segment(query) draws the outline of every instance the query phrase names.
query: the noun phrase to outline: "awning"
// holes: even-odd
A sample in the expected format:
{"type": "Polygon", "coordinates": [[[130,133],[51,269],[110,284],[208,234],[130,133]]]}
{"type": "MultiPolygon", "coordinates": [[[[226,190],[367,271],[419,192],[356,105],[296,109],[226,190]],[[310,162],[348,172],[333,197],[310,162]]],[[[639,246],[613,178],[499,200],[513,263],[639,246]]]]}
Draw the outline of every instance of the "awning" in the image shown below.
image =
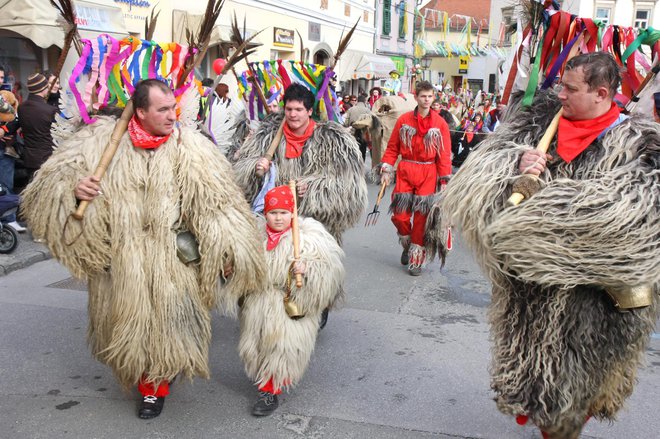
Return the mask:
{"type": "Polygon", "coordinates": [[[346,50],[341,57],[337,67],[335,69],[339,81],[348,81],[354,79],[368,79],[387,78],[391,70],[396,70],[396,66],[393,60],[386,56],[374,54],[366,52],[351,50],[346,50]]]}
{"type": "MultiPolygon", "coordinates": [[[[180,10],[174,9],[173,13],[172,30],[173,40],[186,45],[187,39],[186,33],[189,29],[192,32],[197,32],[203,18],[203,14],[195,14],[180,10]]],[[[230,42],[231,38],[231,26],[217,23],[212,31],[210,41],[211,46],[224,42],[230,42]]],[[[244,33],[241,25],[241,32],[244,38],[248,38],[257,33],[258,31],[254,29],[246,28],[244,33]]],[[[250,41],[249,47],[263,44],[259,40],[259,35],[250,41]]]]}
{"type": "MultiPolygon", "coordinates": [[[[59,12],[52,6],[48,0],[0,0],[0,28],[19,34],[29,39],[42,48],[47,48],[53,45],[63,47],[64,31],[58,24],[59,12]]],[[[121,9],[117,7],[76,0],[74,2],[78,20],[78,28],[82,31],[93,31],[97,33],[107,33],[122,36],[128,35],[125,26],[121,9]]]]}

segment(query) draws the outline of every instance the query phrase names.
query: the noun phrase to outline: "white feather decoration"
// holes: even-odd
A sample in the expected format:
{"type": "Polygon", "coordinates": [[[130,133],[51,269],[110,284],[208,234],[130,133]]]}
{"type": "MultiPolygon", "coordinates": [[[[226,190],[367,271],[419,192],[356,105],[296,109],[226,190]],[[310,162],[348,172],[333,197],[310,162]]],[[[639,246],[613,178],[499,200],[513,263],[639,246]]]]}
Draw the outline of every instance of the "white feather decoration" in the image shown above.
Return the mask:
{"type": "Polygon", "coordinates": [[[197,118],[199,110],[200,100],[200,95],[196,86],[192,85],[183,93],[179,104],[181,111],[179,117],[179,121],[182,126],[191,127],[195,127],[197,124],[197,118]]]}
{"type": "MultiPolygon", "coordinates": [[[[51,134],[56,147],[75,133],[82,123],[80,112],[75,99],[72,93],[69,89],[62,88],[60,95],[59,110],[55,115],[55,122],[51,126],[51,134]]],[[[67,77],[63,83],[69,83],[67,77]]]]}

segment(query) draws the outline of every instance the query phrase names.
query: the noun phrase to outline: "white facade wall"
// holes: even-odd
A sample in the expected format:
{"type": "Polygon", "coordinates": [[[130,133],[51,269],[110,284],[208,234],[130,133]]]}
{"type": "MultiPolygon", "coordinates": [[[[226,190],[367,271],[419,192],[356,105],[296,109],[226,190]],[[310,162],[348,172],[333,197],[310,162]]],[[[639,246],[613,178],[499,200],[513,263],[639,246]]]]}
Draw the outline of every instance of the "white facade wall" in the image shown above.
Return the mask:
{"type": "Polygon", "coordinates": [[[647,0],[643,1],[635,0],[573,0],[573,2],[579,4],[578,15],[582,17],[596,18],[596,8],[606,8],[611,9],[611,15],[610,24],[631,27],[635,25],[635,13],[639,10],[650,10],[651,14],[649,22],[649,26],[656,28],[660,27],[660,1],[656,0],[647,0]]]}

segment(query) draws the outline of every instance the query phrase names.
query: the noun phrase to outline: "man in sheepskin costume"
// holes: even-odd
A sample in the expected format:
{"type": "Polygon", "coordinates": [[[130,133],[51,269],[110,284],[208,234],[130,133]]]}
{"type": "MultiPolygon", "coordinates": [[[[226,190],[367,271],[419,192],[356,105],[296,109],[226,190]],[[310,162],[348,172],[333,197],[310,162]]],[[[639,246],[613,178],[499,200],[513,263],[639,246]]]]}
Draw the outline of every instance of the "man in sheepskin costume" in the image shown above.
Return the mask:
{"type": "Polygon", "coordinates": [[[264,291],[247,296],[241,311],[241,331],[239,351],[249,377],[255,381],[259,388],[259,395],[251,413],[256,416],[270,415],[278,406],[278,395],[283,387],[293,386],[301,380],[314,348],[322,312],[342,298],[340,292],[344,277],[342,261],[344,254],[336,241],[319,222],[311,218],[299,218],[300,260],[294,260],[292,218],[294,201],[292,193],[288,186],[279,186],[266,193],[264,210],[267,221],[261,234],[266,253],[268,272],[268,286],[264,291]],[[290,294],[289,303],[297,305],[298,315],[288,316],[284,302],[288,290],[290,294]],[[295,274],[303,275],[301,288],[296,287],[295,274]]]}
{"type": "Polygon", "coordinates": [[[560,92],[540,92],[530,107],[521,109],[473,152],[447,187],[443,204],[446,217],[461,227],[462,235],[476,253],[493,286],[490,314],[493,341],[492,382],[498,408],[522,424],[529,420],[539,427],[546,438],[577,439],[589,417],[612,420],[633,390],[635,376],[657,318],[660,277],[660,126],[646,117],[622,116],[612,100],[620,82],[618,66],[610,55],[602,52],[580,55],[567,62],[560,92]],[[552,141],[547,155],[533,149],[560,108],[564,111],[559,121],[557,138],[552,141]],[[535,194],[533,184],[512,188],[520,174],[537,175],[535,194]],[[511,193],[525,191],[525,200],[518,206],[506,205],[511,193]]]}
{"type": "Polygon", "coordinates": [[[451,139],[447,122],[435,111],[430,111],[435,94],[435,89],[429,81],[422,81],[417,84],[415,89],[417,105],[416,109],[401,116],[397,121],[381,161],[381,181],[387,184],[391,182],[396,161],[401,156],[397,171],[397,178],[390,209],[393,215],[391,219],[396,228],[403,250],[400,264],[408,266],[409,274],[415,276],[420,275],[429,255],[435,254],[436,245],[429,242],[425,235],[427,216],[433,203],[437,187],[444,188],[451,175],[451,139]]]}
{"type": "Polygon", "coordinates": [[[137,415],[146,420],[160,415],[170,383],[177,375],[209,377],[208,350],[211,337],[210,309],[216,305],[232,312],[240,296],[263,290],[265,285],[265,262],[256,233],[256,222],[233,179],[230,166],[214,145],[198,132],[185,128],[176,128],[176,102],[172,92],[165,83],[152,79],[138,83],[133,96],[135,113],[102,182],[91,175],[113,131],[115,118],[100,117],[96,123],[83,127],[63,142],[41,169],[24,193],[23,209],[35,236],[45,238],[53,255],[76,276],[87,280],[89,285],[89,342],[95,358],[111,367],[122,386],[127,389],[137,385],[143,397],[137,415]],[[192,232],[198,245],[199,260],[188,264],[178,257],[178,234],[192,232]],[[91,202],[82,223],[67,218],[82,200],[91,202]]]}
{"type": "Polygon", "coordinates": [[[257,132],[247,140],[239,152],[239,158],[234,166],[238,182],[255,210],[260,211],[264,193],[272,187],[296,179],[298,190],[300,215],[313,218],[322,223],[339,242],[344,231],[357,223],[367,205],[367,187],[363,172],[364,165],[357,142],[348,130],[334,122],[316,123],[311,117],[315,100],[313,94],[301,84],[294,83],[284,91],[284,111],[272,114],[262,121],[257,132]],[[283,134],[272,161],[264,156],[281,125],[283,134]]]}

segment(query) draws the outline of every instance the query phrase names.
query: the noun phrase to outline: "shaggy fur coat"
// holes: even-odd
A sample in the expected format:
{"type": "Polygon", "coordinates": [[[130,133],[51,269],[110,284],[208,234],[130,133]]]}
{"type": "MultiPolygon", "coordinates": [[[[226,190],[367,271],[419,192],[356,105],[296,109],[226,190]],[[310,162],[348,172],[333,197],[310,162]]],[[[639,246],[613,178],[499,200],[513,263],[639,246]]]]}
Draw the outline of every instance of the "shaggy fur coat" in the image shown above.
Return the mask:
{"type": "MultiPolygon", "coordinates": [[[[296,288],[294,279],[291,288],[291,299],[305,316],[295,321],[286,314],[283,302],[289,269],[293,260],[293,247],[291,231],[285,233],[276,247],[266,253],[268,268],[269,287],[263,291],[247,297],[241,310],[241,329],[239,352],[249,377],[260,386],[272,378],[275,389],[299,383],[306,369],[315,345],[321,313],[325,308],[334,306],[343,299],[342,286],[345,274],[342,262],[344,254],[334,238],[326,231],[322,224],[311,218],[301,218],[299,222],[301,259],[307,264],[301,289],[296,288]]],[[[265,249],[266,237],[264,225],[263,240],[265,249]]]]}
{"type": "MultiPolygon", "coordinates": [[[[277,185],[286,184],[291,180],[296,180],[298,184],[307,182],[308,188],[306,193],[299,201],[298,211],[301,216],[311,217],[322,223],[339,242],[343,232],[357,223],[365,210],[367,202],[367,188],[363,170],[364,165],[357,142],[348,130],[335,122],[318,123],[310,139],[306,142],[301,156],[293,159],[284,159],[286,144],[284,135],[273,159],[278,168],[277,185]]],[[[254,135],[248,138],[239,152],[239,158],[234,166],[239,185],[243,188],[248,202],[252,203],[263,183],[263,179],[254,174],[257,160],[264,155],[283,118],[283,113],[279,112],[268,117],[262,121],[258,130],[254,135]]]]}
{"type": "Polygon", "coordinates": [[[175,130],[168,141],[155,150],[133,148],[126,132],[101,184],[102,192],[89,206],[82,224],[67,217],[77,208],[73,190],[79,179],[92,174],[114,127],[115,119],[102,117],[95,124],[83,127],[74,135],[65,140],[41,169],[24,193],[23,209],[34,236],[46,238],[51,253],[76,276],[87,280],[89,285],[89,341],[94,356],[111,367],[121,384],[126,388],[136,384],[143,374],[151,382],[170,381],[178,374],[208,377],[208,347],[211,339],[210,308],[215,305],[232,312],[240,296],[263,290],[266,278],[265,263],[254,219],[234,180],[230,166],[214,145],[199,133],[189,129],[175,130]],[[201,262],[187,266],[177,258],[176,235],[181,230],[191,231],[198,239],[201,262]],[[233,263],[234,274],[224,279],[223,265],[233,263]]]}
{"type": "Polygon", "coordinates": [[[540,94],[529,109],[522,110],[490,136],[472,153],[449,184],[444,196],[445,219],[461,227],[461,234],[475,252],[493,287],[490,317],[493,342],[492,383],[499,409],[510,415],[525,415],[553,438],[577,438],[588,415],[603,419],[613,419],[633,389],[636,372],[658,315],[658,290],[660,283],[660,126],[650,120],[631,117],[594,142],[570,164],[557,157],[555,140],[548,151],[554,157],[541,177],[543,184],[541,190],[515,208],[506,206],[522,152],[536,145],[559,106],[556,95],[540,94]],[[603,287],[617,288],[649,284],[653,290],[652,306],[618,313],[603,287]]]}

